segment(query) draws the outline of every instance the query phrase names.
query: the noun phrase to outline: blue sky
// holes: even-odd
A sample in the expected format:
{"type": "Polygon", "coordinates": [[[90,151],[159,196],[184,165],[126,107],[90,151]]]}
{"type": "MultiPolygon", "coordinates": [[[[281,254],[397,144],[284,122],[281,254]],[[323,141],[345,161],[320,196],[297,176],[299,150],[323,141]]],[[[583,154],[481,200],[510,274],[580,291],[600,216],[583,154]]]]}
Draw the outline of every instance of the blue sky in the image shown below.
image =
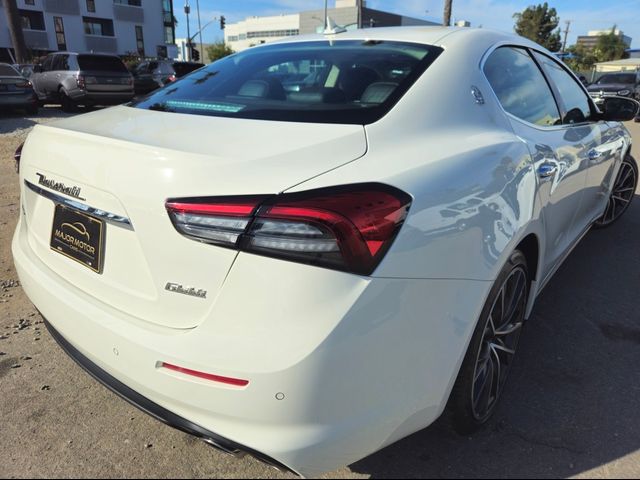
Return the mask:
{"type": "MultiPolygon", "coordinates": [[[[615,24],[633,39],[633,48],[640,48],[640,0],[549,0],[548,3],[557,9],[563,29],[565,20],[572,20],[568,44],[575,43],[577,35],[585,34],[589,30],[610,28],[615,24]]],[[[323,8],[325,0],[199,0],[202,24],[223,13],[229,24],[253,15],[271,15],[323,8]]],[[[545,0],[453,0],[453,17],[457,20],[470,20],[473,26],[480,26],[513,32],[513,13],[521,11],[531,4],[541,3],[545,0]]],[[[441,21],[443,0],[367,0],[367,7],[418,17],[433,21],[441,21]]],[[[177,37],[186,37],[186,21],[183,9],[185,0],[174,0],[174,6],[179,23],[177,37]]],[[[223,38],[218,23],[214,21],[203,33],[204,42],[208,42],[223,38]]],[[[190,21],[192,35],[197,30],[196,0],[189,0],[193,10],[190,21]]],[[[334,4],[334,0],[329,0],[330,7],[334,4]]]]}

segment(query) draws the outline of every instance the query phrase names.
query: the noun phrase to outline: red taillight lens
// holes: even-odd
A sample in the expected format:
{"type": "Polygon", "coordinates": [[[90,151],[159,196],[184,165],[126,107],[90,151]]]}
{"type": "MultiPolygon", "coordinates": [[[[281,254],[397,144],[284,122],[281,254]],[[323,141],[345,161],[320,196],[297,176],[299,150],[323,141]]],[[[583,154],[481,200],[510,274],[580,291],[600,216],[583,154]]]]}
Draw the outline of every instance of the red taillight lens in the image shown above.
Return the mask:
{"type": "Polygon", "coordinates": [[[16,84],[16,87],[20,89],[32,89],[32,84],[30,81],[26,81],[26,80],[24,81],[16,84]]]}
{"type": "Polygon", "coordinates": [[[176,76],[172,74],[167,79],[167,83],[171,83],[177,81],[177,77],[176,76]]]}
{"type": "Polygon", "coordinates": [[[14,154],[15,168],[17,173],[21,172],[20,171],[20,166],[21,156],[24,144],[23,142],[16,150],[14,154]]]}
{"type": "Polygon", "coordinates": [[[185,235],[199,240],[234,248],[244,251],[366,275],[373,272],[392,243],[407,214],[412,200],[406,193],[391,187],[379,184],[362,184],[266,197],[236,197],[232,199],[217,198],[206,201],[191,200],[167,202],[167,207],[177,229],[185,235]]]}
{"type": "Polygon", "coordinates": [[[80,75],[78,75],[76,81],[77,79],[77,84],[78,88],[83,89],[87,88],[86,87],[86,80],[84,76],[80,75]]]}

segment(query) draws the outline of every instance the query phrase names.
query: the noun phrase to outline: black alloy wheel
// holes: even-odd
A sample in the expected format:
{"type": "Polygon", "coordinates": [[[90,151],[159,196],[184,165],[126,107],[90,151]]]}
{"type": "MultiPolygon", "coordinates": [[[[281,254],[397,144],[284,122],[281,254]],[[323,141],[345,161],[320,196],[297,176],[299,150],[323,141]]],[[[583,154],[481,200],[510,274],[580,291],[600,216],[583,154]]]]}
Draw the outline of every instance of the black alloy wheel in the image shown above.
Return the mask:
{"type": "Polygon", "coordinates": [[[626,211],[632,203],[638,184],[638,167],[633,157],[627,156],[621,165],[613,187],[604,214],[594,224],[594,228],[604,228],[609,226],[616,222],[626,211]]]}
{"type": "Polygon", "coordinates": [[[447,406],[452,422],[453,428],[459,433],[465,435],[476,431],[489,420],[495,411],[504,389],[517,349],[524,323],[530,284],[526,258],[520,251],[515,251],[500,273],[484,306],[480,320],[477,325],[447,406]]]}

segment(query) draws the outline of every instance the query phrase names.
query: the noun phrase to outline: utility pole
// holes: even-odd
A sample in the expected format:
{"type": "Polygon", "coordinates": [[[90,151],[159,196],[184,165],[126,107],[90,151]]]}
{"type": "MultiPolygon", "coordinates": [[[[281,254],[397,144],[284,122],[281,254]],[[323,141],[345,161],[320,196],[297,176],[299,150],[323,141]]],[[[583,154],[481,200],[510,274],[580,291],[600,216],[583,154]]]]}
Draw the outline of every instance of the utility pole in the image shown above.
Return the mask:
{"type": "MultiPolygon", "coordinates": [[[[199,0],[196,0],[198,24],[200,45],[200,56],[204,56],[203,42],[202,37],[202,30],[200,12],[199,4],[199,0]]],[[[201,60],[204,61],[204,58],[201,60]]]]}
{"type": "Polygon", "coordinates": [[[324,31],[326,31],[328,27],[327,21],[328,13],[328,0],[325,0],[324,5],[324,31]]]}
{"type": "Polygon", "coordinates": [[[445,1],[444,6],[444,14],[443,25],[446,26],[450,26],[451,22],[452,6],[452,0],[443,0],[445,1]]]}
{"type": "Polygon", "coordinates": [[[185,0],[185,4],[184,9],[186,17],[187,27],[187,36],[186,61],[191,61],[191,42],[189,17],[190,11],[190,7],[188,1],[189,0],[185,0]]]}
{"type": "Polygon", "coordinates": [[[20,18],[16,2],[16,0],[4,0],[4,8],[8,23],[11,38],[15,53],[15,59],[16,63],[26,63],[27,59],[27,52],[20,18]]]}
{"type": "Polygon", "coordinates": [[[571,20],[567,20],[566,22],[565,20],[566,26],[566,28],[564,32],[564,39],[562,49],[562,53],[565,53],[566,49],[567,40],[568,36],[570,30],[571,20]]]}

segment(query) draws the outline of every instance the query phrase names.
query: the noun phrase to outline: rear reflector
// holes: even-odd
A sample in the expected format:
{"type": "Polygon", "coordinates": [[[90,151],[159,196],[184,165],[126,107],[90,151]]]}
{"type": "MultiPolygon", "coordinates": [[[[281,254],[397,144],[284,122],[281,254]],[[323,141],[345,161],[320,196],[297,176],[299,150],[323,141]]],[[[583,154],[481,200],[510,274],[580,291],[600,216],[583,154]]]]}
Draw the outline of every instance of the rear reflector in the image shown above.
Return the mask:
{"type": "Polygon", "coordinates": [[[197,240],[262,255],[365,275],[371,275],[394,240],[407,215],[412,197],[397,189],[383,184],[356,184],[273,196],[223,197],[171,200],[165,204],[176,229],[184,235],[197,240]]]}
{"type": "Polygon", "coordinates": [[[241,387],[246,387],[249,383],[249,381],[215,375],[188,369],[163,362],[159,365],[163,368],[180,373],[198,378],[229,385],[241,387]]]}

